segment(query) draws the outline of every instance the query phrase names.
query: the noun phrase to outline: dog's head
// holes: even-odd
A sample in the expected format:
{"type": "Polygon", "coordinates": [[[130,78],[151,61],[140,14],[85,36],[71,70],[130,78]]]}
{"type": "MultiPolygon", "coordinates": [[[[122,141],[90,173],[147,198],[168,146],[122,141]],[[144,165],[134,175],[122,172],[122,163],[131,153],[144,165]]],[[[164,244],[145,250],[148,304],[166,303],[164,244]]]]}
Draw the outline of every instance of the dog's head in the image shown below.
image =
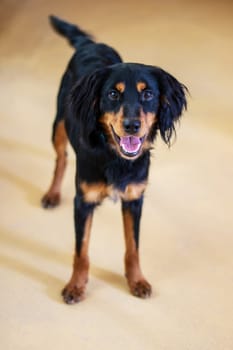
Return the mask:
{"type": "Polygon", "coordinates": [[[95,71],[94,73],[81,79],[72,90],[71,99],[72,112],[79,121],[79,126],[82,137],[85,142],[91,143],[91,139],[94,134],[96,138],[96,132],[103,133],[108,145],[119,155],[124,158],[133,160],[137,158],[145,151],[151,148],[158,129],[162,138],[169,146],[172,135],[175,131],[174,123],[178,120],[181,115],[184,108],[186,109],[185,86],[178,82],[173,76],[159,68],[145,65],[129,64],[119,64],[95,71]]]}

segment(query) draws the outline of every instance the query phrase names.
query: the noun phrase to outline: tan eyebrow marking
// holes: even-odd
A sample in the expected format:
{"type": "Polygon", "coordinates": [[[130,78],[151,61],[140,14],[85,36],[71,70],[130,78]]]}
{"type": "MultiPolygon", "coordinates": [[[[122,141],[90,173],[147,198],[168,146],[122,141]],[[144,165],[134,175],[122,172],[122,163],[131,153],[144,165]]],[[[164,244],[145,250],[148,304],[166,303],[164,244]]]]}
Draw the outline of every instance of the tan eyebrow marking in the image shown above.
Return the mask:
{"type": "Polygon", "coordinates": [[[121,82],[120,82],[115,85],[115,86],[117,90],[121,93],[123,93],[125,90],[125,83],[121,82]]]}
{"type": "Polygon", "coordinates": [[[137,82],[136,87],[137,87],[137,91],[140,92],[142,92],[146,87],[146,83],[139,81],[141,82],[137,82]]]}

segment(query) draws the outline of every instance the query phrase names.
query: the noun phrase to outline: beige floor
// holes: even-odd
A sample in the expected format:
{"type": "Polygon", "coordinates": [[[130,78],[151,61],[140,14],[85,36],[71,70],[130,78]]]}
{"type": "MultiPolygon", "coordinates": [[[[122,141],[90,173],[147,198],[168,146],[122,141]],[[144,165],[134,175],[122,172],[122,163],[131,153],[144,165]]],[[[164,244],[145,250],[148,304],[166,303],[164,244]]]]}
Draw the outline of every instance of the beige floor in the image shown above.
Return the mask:
{"type": "Polygon", "coordinates": [[[86,1],[76,0],[6,0],[1,2],[0,61],[0,97],[1,101],[0,120],[1,229],[0,262],[0,337],[1,349],[8,350],[66,349],[189,350],[233,350],[233,151],[233,42],[232,1],[178,1],[128,0],[122,1],[92,0],[86,1]],[[72,52],[64,40],[55,35],[48,26],[47,16],[50,12],[75,22],[95,34],[99,40],[109,43],[118,49],[126,60],[158,65],[169,71],[190,88],[189,108],[179,128],[177,141],[170,151],[159,140],[155,148],[142,224],[141,254],[144,271],[154,287],[153,297],[145,302],[129,295],[123,275],[123,259],[124,247],[119,203],[115,205],[108,200],[96,213],[91,244],[91,275],[86,302],[70,307],[63,304],[59,293],[70,274],[74,239],[72,216],[74,157],[70,151],[70,166],[65,179],[63,203],[57,210],[45,211],[39,207],[40,198],[50,181],[54,156],[50,142],[50,130],[55,110],[55,99],[61,74],[72,52]]]}

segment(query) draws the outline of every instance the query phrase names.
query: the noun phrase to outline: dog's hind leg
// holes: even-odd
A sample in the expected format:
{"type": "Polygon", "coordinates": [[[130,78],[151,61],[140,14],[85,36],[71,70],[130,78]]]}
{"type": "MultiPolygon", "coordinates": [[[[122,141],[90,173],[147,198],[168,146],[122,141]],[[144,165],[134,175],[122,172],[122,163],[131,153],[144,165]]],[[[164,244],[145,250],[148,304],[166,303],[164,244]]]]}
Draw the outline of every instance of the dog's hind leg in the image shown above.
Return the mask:
{"type": "Polygon", "coordinates": [[[56,160],[54,173],[51,185],[50,185],[49,189],[42,199],[42,205],[44,208],[48,208],[57,206],[60,202],[61,192],[61,186],[66,166],[67,162],[67,154],[66,149],[68,140],[64,124],[64,119],[58,122],[55,128],[53,142],[54,148],[57,156],[56,160]]]}
{"type": "Polygon", "coordinates": [[[66,72],[63,77],[61,83],[57,100],[57,112],[53,127],[53,131],[52,140],[55,151],[57,156],[56,160],[54,173],[51,185],[50,185],[49,189],[43,197],[41,201],[43,208],[49,208],[57,206],[60,202],[61,193],[61,186],[67,162],[67,151],[66,151],[68,140],[66,131],[65,127],[65,123],[64,119],[66,114],[66,110],[67,94],[69,93],[71,85],[71,78],[68,72],[66,72]]]}

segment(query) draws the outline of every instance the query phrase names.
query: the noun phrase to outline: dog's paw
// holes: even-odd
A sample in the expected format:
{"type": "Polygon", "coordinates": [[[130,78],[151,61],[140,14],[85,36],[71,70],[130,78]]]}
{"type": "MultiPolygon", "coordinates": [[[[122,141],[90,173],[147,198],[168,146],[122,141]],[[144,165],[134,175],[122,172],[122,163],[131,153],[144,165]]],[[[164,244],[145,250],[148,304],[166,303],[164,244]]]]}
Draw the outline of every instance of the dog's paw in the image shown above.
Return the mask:
{"type": "Polygon", "coordinates": [[[137,297],[144,299],[148,298],[151,296],[152,292],[152,288],[150,284],[145,280],[140,280],[136,282],[130,284],[130,289],[132,294],[137,297]]]}
{"type": "Polygon", "coordinates": [[[47,192],[42,198],[41,203],[42,207],[46,209],[49,208],[53,208],[59,205],[60,203],[60,193],[56,192],[57,193],[51,192],[47,192]]]}
{"type": "Polygon", "coordinates": [[[73,304],[77,303],[81,301],[85,298],[85,287],[81,287],[73,286],[72,287],[68,285],[63,289],[62,294],[64,302],[68,304],[73,304]]]}

